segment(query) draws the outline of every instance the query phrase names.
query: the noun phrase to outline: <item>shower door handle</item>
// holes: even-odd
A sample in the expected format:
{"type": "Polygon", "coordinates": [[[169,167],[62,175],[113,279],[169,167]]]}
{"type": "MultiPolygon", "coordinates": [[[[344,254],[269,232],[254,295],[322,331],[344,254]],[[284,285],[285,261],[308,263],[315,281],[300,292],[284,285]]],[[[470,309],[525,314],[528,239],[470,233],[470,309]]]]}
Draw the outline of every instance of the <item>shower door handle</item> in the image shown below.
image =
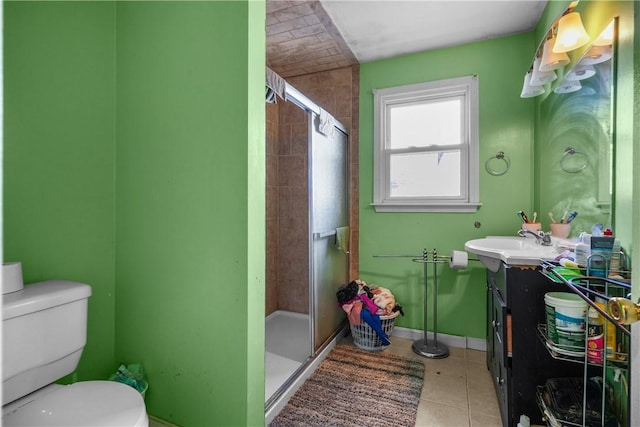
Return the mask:
{"type": "Polygon", "coordinates": [[[334,236],[336,235],[336,231],[334,228],[333,230],[322,232],[314,232],[313,235],[312,234],[314,240],[316,240],[327,237],[334,236]]]}

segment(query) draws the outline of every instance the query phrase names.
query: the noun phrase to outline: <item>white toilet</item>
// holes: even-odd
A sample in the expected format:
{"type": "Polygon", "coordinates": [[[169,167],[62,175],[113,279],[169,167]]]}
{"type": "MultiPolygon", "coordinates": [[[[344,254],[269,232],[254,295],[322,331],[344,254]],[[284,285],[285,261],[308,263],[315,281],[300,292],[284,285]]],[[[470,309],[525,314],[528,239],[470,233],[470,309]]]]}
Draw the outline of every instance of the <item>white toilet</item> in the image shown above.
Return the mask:
{"type": "Polygon", "coordinates": [[[138,391],[127,385],[112,381],[88,381],[65,385],[52,384],[57,380],[74,371],[79,361],[86,342],[87,307],[91,289],[89,285],[61,280],[52,280],[32,284],[7,291],[3,288],[2,315],[2,377],[3,381],[2,398],[3,405],[2,426],[61,426],[148,427],[148,418],[143,398],[138,391]]]}

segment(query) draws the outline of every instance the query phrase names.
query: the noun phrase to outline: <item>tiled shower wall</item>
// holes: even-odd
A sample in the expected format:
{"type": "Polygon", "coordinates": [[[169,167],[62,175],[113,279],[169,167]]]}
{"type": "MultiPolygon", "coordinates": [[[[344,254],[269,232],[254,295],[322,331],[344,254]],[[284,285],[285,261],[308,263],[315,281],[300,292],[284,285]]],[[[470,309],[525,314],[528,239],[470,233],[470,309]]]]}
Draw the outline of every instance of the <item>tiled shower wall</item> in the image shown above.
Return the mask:
{"type": "MultiPolygon", "coordinates": [[[[308,312],[308,284],[309,270],[308,247],[309,243],[308,222],[307,158],[308,136],[306,114],[297,106],[280,100],[278,104],[267,104],[267,210],[266,315],[278,309],[304,313],[308,312]]],[[[358,122],[359,65],[288,78],[287,81],[339,120],[349,130],[350,186],[350,205],[351,247],[349,272],[351,280],[358,277],[358,122]]]]}

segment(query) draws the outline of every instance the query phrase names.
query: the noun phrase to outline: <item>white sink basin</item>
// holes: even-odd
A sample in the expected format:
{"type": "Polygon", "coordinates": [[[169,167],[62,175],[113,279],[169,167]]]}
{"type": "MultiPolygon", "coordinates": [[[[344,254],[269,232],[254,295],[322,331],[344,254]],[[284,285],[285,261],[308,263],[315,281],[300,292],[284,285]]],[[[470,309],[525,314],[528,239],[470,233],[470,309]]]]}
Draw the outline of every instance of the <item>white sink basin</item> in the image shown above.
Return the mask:
{"type": "Polygon", "coordinates": [[[537,244],[534,237],[504,236],[487,236],[486,238],[467,241],[465,244],[465,250],[476,255],[481,262],[490,270],[494,272],[498,270],[501,262],[512,265],[539,265],[542,260],[553,260],[564,249],[558,246],[559,241],[552,238],[552,246],[544,246],[537,244]]]}

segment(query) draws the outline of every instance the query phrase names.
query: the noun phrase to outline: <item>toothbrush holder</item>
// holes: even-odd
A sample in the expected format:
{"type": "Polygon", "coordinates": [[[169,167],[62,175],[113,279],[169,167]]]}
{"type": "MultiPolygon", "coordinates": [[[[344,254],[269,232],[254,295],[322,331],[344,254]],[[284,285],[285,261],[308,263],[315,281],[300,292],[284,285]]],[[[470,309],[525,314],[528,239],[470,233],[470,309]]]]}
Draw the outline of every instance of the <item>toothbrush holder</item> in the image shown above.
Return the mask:
{"type": "Polygon", "coordinates": [[[538,233],[541,229],[541,223],[537,222],[533,222],[535,223],[524,223],[522,224],[522,228],[523,230],[527,230],[538,233]]]}
{"type": "Polygon", "coordinates": [[[569,223],[551,223],[550,226],[551,235],[558,238],[566,238],[569,236],[571,229],[571,224],[569,223]]]}

